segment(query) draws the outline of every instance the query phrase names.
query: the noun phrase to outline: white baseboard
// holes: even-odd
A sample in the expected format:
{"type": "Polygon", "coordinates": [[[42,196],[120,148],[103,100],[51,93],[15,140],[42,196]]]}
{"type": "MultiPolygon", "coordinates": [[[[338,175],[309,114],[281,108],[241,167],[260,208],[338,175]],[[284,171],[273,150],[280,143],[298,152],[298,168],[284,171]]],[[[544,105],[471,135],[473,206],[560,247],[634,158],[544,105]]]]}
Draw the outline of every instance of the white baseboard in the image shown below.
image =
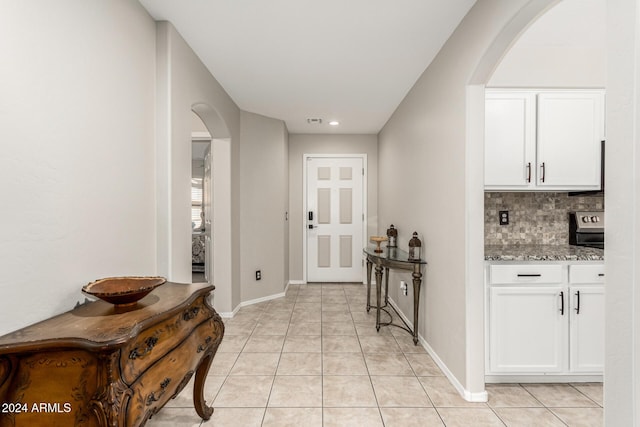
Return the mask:
{"type": "Polygon", "coordinates": [[[239,304],[232,312],[218,312],[219,315],[223,318],[233,318],[237,313],[241,307],[239,304]]]}
{"type": "Polygon", "coordinates": [[[286,295],[286,290],[282,292],[277,294],[274,294],[259,298],[242,302],[240,303],[240,307],[244,307],[264,302],[283,297],[286,295]]]}
{"type": "Polygon", "coordinates": [[[528,375],[485,375],[485,383],[578,383],[583,382],[596,383],[603,382],[603,375],[563,375],[547,374],[539,375],[532,374],[528,375]]]}
{"type": "Polygon", "coordinates": [[[421,335],[419,336],[420,342],[445,375],[463,398],[469,402],[477,402],[484,403],[488,401],[488,394],[486,390],[473,393],[464,388],[464,387],[432,348],[421,335]]]}
{"type": "Polygon", "coordinates": [[[290,284],[292,284],[290,280],[285,286],[285,288],[283,292],[276,294],[269,295],[264,297],[242,302],[231,312],[219,312],[218,314],[223,318],[233,318],[242,307],[244,307],[275,299],[280,298],[285,296],[290,284]]]}
{"type": "Polygon", "coordinates": [[[304,285],[308,283],[304,280],[289,280],[288,283],[288,285],[304,285]]]}
{"type": "MultiPolygon", "coordinates": [[[[473,393],[465,389],[464,387],[441,359],[432,347],[428,343],[420,333],[418,333],[418,338],[420,343],[427,352],[432,358],[458,392],[466,401],[473,402],[488,402],[488,394],[486,390],[473,393]]],[[[403,313],[393,299],[389,298],[389,302],[396,310],[396,311],[411,329],[414,328],[413,324],[403,313]]]]}

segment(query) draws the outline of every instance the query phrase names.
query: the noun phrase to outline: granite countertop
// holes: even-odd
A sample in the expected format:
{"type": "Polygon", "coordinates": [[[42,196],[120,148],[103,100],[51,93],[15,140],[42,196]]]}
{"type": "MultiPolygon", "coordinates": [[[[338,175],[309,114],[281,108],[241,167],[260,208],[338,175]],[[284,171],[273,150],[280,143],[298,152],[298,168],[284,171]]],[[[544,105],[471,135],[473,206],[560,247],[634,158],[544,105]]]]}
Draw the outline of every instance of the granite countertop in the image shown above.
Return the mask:
{"type": "Polygon", "coordinates": [[[488,261],[600,261],[604,260],[604,250],[595,248],[567,245],[489,245],[485,246],[485,260],[488,261]]]}

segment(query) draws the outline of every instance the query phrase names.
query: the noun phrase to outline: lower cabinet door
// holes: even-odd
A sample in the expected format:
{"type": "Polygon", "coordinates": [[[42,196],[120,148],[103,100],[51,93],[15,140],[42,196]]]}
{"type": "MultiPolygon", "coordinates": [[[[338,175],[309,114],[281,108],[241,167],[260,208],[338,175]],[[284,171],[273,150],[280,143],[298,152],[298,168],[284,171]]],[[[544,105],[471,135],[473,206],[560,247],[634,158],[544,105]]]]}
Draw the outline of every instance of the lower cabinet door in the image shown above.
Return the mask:
{"type": "Polygon", "coordinates": [[[495,286],[490,288],[490,301],[489,366],[492,373],[554,373],[566,370],[568,322],[568,301],[567,288],[558,286],[531,286],[501,287],[495,286]]]}
{"type": "Polygon", "coordinates": [[[604,368],[604,286],[570,286],[570,293],[571,308],[570,335],[570,371],[577,372],[602,373],[604,368]]]}

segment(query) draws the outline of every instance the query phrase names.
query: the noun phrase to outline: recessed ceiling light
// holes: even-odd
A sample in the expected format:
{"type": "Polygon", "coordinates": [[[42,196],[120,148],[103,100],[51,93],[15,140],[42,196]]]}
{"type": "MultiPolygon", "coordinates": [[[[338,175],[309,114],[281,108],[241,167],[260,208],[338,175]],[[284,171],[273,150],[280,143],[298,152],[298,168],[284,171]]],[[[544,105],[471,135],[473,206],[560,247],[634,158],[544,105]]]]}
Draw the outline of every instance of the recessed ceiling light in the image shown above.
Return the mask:
{"type": "Polygon", "coordinates": [[[339,122],[334,120],[332,121],[331,122],[330,120],[329,125],[334,126],[340,125],[339,124],[339,122]]]}

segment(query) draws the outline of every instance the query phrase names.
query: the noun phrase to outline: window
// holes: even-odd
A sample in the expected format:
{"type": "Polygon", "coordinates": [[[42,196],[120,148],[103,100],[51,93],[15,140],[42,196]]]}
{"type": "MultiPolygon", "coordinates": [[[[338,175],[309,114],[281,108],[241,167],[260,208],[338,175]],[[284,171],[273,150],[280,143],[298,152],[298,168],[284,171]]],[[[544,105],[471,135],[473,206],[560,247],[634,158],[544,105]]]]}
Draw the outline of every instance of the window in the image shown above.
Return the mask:
{"type": "Polygon", "coordinates": [[[191,178],[191,208],[192,230],[198,230],[202,228],[202,218],[201,214],[203,211],[203,187],[202,178],[191,178]]]}

